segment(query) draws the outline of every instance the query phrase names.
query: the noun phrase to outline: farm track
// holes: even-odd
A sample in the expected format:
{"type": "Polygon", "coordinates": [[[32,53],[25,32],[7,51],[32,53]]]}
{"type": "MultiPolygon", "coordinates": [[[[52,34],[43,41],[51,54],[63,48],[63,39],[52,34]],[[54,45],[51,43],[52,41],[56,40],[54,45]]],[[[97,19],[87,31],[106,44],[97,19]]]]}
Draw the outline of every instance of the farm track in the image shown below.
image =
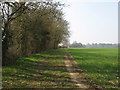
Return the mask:
{"type": "Polygon", "coordinates": [[[72,81],[76,83],[76,87],[77,86],[82,89],[87,90],[97,90],[95,89],[99,90],[103,90],[100,88],[99,89],[97,85],[93,85],[93,83],[90,83],[89,80],[88,80],[84,78],[85,76],[83,72],[78,66],[76,61],[72,59],[74,58],[69,54],[71,53],[66,52],[65,56],[66,60],[64,62],[66,66],[67,70],[68,70],[71,77],[72,81]]]}

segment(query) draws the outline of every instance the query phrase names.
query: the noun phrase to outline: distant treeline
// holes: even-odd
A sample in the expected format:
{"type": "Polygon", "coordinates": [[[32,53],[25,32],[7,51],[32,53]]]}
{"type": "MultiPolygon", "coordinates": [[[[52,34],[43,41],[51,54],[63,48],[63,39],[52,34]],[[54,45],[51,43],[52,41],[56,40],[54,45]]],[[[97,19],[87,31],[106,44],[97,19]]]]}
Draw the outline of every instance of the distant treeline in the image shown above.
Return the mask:
{"type": "Polygon", "coordinates": [[[79,43],[75,41],[76,42],[74,42],[68,46],[71,48],[111,48],[118,47],[118,44],[104,43],[95,43],[89,44],[89,43],[85,45],[86,44],[79,43]]]}
{"type": "Polygon", "coordinates": [[[68,22],[63,18],[64,14],[62,10],[63,9],[65,5],[62,3],[56,1],[50,0],[40,0],[39,2],[33,1],[35,2],[1,2],[0,5],[0,13],[2,17],[2,59],[3,63],[1,64],[5,65],[13,63],[17,58],[30,55],[36,53],[46,50],[50,49],[54,49],[58,48],[58,44],[63,42],[66,41],[69,36],[69,30],[68,32],[69,25],[68,27],[68,22]]]}

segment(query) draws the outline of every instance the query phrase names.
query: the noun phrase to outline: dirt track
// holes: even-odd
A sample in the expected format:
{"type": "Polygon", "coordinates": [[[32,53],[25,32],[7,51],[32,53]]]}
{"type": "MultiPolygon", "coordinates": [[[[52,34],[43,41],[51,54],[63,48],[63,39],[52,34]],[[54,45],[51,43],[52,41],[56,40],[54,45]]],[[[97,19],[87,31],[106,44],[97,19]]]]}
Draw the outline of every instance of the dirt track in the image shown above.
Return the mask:
{"type": "Polygon", "coordinates": [[[73,61],[73,57],[69,54],[71,53],[66,52],[65,56],[66,58],[66,60],[64,62],[66,66],[67,70],[71,73],[69,73],[73,82],[75,82],[79,89],[80,88],[84,89],[88,89],[91,90],[89,89],[93,90],[98,89],[96,90],[101,90],[101,89],[97,87],[98,86],[92,84],[87,80],[85,79],[85,75],[82,70],[78,67],[77,63],[74,59],[73,61]]]}

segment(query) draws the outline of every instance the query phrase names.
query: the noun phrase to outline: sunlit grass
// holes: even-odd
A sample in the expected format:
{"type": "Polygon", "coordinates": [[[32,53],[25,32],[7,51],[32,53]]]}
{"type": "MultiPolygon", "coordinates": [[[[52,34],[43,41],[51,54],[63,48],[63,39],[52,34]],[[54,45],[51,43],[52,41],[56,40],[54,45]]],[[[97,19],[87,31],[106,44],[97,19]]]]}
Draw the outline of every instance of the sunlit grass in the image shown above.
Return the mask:
{"type": "Polygon", "coordinates": [[[75,49],[68,49],[68,51],[72,54],[74,58],[77,62],[82,70],[83,70],[87,77],[91,79],[97,84],[102,87],[110,88],[114,88],[118,87],[118,49],[116,48],[79,48],[81,49],[75,48],[77,49],[73,48],[75,49]]]}
{"type": "Polygon", "coordinates": [[[68,73],[69,73],[66,69],[64,62],[64,50],[62,49],[58,49],[60,50],[52,50],[46,51],[33,55],[29,57],[25,57],[18,60],[17,61],[17,62],[13,64],[15,65],[11,65],[3,67],[3,87],[6,88],[64,88],[68,87],[71,88],[76,87],[74,82],[72,82],[68,73]]]}

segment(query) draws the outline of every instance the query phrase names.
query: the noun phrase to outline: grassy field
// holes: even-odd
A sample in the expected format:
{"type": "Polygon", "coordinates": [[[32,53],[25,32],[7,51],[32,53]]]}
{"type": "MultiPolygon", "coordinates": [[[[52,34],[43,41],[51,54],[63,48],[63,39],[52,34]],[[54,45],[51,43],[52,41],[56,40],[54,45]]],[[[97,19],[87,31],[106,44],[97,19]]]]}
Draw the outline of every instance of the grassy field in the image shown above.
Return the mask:
{"type": "Polygon", "coordinates": [[[6,88],[67,88],[67,87],[71,88],[76,87],[74,82],[72,82],[69,75],[67,74],[69,73],[66,69],[64,62],[64,50],[62,49],[58,49],[60,50],[52,50],[46,51],[33,55],[29,57],[25,57],[18,60],[17,61],[14,65],[7,66],[3,67],[3,87],[6,88]]]}
{"type": "Polygon", "coordinates": [[[72,49],[68,49],[68,50],[77,62],[80,67],[84,72],[88,78],[89,78],[93,81],[98,85],[101,87],[112,88],[117,88],[118,84],[118,49],[116,48],[70,48],[72,49]]]}

